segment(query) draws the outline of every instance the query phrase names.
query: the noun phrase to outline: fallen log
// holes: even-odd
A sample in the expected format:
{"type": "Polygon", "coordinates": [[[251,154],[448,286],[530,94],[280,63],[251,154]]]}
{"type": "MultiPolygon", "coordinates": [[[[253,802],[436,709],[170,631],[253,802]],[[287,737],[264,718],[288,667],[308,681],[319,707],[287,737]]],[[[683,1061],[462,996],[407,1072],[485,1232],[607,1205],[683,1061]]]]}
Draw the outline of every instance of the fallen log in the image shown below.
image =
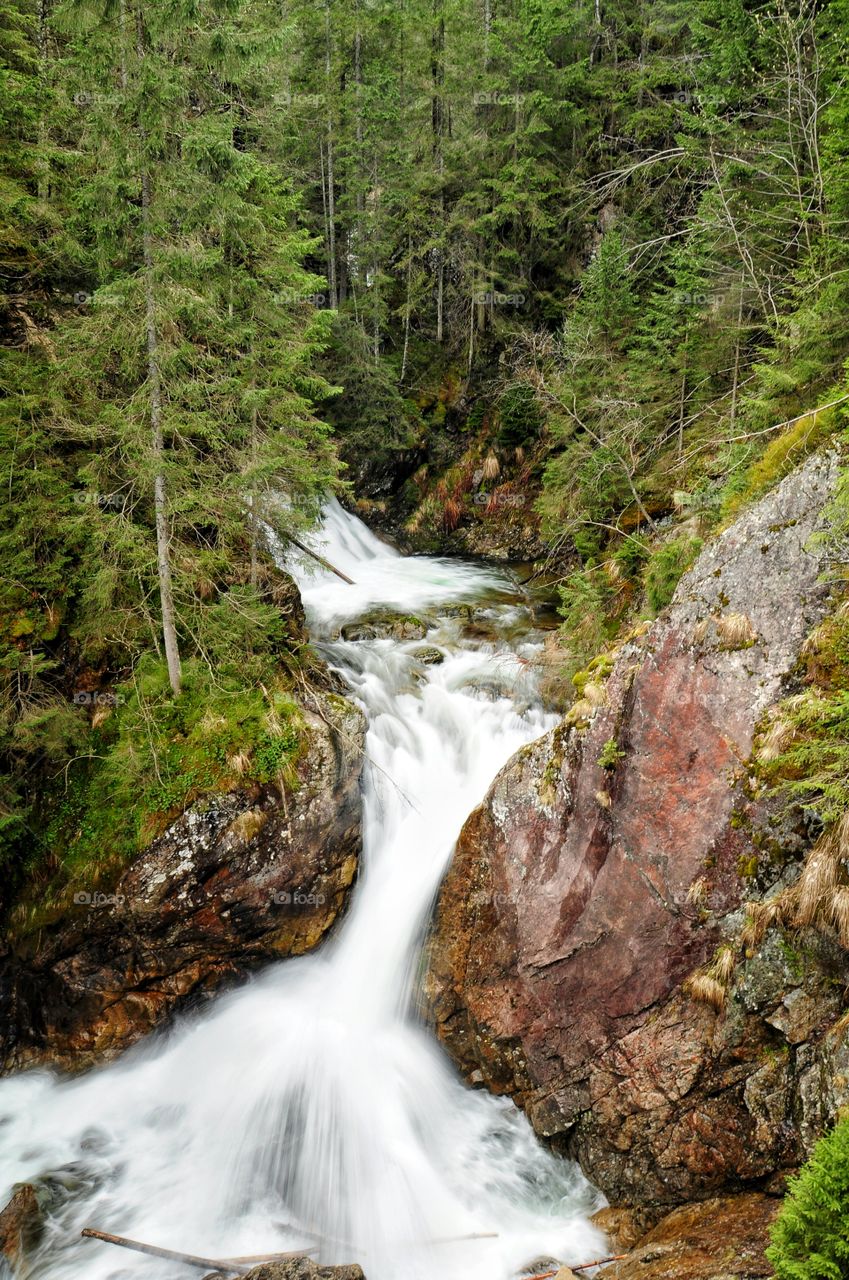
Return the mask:
{"type": "Polygon", "coordinates": [[[349,585],[354,585],[354,581],[325,558],[310,548],[305,544],[291,534],[288,534],[288,540],[301,551],[315,560],[323,567],[333,573],[349,585]]]}
{"type": "Polygon", "coordinates": [[[81,1233],[82,1237],[95,1239],[137,1252],[171,1261],[179,1262],[201,1269],[229,1272],[235,1275],[245,1275],[257,1264],[307,1256],[316,1250],[299,1250],[249,1257],[226,1259],[216,1259],[189,1254],[152,1245],[97,1230],[93,1228],[84,1228],[81,1233]]]}

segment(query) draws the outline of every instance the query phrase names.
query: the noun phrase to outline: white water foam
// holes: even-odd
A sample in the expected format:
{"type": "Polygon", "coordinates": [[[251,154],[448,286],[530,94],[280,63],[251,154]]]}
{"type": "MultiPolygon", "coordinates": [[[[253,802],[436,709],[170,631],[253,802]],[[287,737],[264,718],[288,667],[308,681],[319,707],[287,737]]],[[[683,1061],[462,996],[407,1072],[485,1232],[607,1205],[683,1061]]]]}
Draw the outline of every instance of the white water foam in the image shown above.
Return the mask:
{"type": "Polygon", "coordinates": [[[423,932],[461,824],[511,754],[553,723],[539,707],[528,665],[534,644],[498,641],[499,619],[516,632],[515,584],[500,570],[448,560],[400,556],[332,502],[316,547],[356,582],[353,586],[303,563],[295,565],[313,635],[370,718],[364,784],[364,853],[350,911],[331,939],[311,956],[279,963],[243,987],[132,1050],[118,1063],[66,1082],[39,1071],[0,1081],[0,1206],[16,1181],[37,1181],[51,1206],[48,1229],[28,1280],[181,1280],[198,1272],[78,1239],[86,1225],[189,1252],[221,1258],[298,1247],[319,1236],[321,1262],[359,1261],[371,1280],[505,1280],[541,1256],[577,1263],[602,1255],[605,1241],[586,1219],[598,1201],[575,1166],[544,1151],[514,1104],[465,1087],[416,1015],[414,997],[423,932]],[[441,663],[423,665],[420,641],[340,640],[338,626],[378,607],[437,615],[449,605],[484,600],[494,640],[464,638],[457,618],[437,620],[426,641],[443,652],[441,663]]]}

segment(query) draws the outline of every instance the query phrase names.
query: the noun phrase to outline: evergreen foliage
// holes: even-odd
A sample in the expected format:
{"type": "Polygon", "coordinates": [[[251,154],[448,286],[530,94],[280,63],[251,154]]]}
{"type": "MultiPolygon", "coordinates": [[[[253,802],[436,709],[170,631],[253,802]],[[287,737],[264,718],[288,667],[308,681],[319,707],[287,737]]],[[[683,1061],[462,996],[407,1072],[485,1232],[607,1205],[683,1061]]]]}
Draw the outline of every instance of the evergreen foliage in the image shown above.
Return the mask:
{"type": "Polygon", "coordinates": [[[789,1193],[771,1232],[771,1244],[765,1252],[778,1280],[843,1280],[849,1271],[849,1122],[845,1118],[828,1134],[821,1139],[798,1177],[791,1181],[789,1193]]]}
{"type": "Polygon", "coordinates": [[[145,664],[165,662],[174,709],[201,661],[216,688],[234,663],[268,690],[265,713],[298,662],[298,641],[282,626],[263,529],[293,534],[313,521],[326,491],[341,483],[336,451],[381,495],[407,480],[412,525],[439,546],[464,520],[539,519],[576,664],[603,648],[626,617],[663,608],[697,541],[843,428],[849,348],[849,85],[849,0],[707,0],[575,5],[564,0],[371,0],[367,3],[186,0],[142,7],[136,0],[0,0],[0,327],[0,455],[6,500],[0,520],[0,751],[7,776],[0,818],[0,858],[18,869],[41,845],[51,778],[92,773],[92,715],[72,702],[76,688],[128,688],[145,664]],[[485,466],[492,502],[469,504],[471,478],[485,466]]]}

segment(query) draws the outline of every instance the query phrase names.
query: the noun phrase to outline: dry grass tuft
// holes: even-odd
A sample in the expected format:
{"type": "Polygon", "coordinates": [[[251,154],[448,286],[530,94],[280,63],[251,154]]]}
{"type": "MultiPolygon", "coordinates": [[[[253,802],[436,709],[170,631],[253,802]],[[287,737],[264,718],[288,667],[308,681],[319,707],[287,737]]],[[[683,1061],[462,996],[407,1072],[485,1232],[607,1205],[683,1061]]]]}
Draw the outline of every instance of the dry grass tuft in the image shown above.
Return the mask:
{"type": "Polygon", "coordinates": [[[821,836],[808,855],[797,882],[768,901],[747,904],[748,916],[741,935],[742,944],[752,950],[760,945],[768,929],[775,923],[797,929],[808,927],[835,929],[841,946],[849,949],[849,879],[846,866],[849,855],[849,812],[821,836]]]}
{"type": "MultiPolygon", "coordinates": [[[[808,855],[800,876],[792,891],[793,913],[793,923],[797,928],[814,924],[823,916],[830,916],[830,903],[838,884],[839,870],[839,860],[836,854],[836,842],[831,831],[820,839],[808,855]]],[[[792,897],[788,893],[788,903],[792,897]]]]}
{"type": "Polygon", "coordinates": [[[778,716],[770,724],[759,744],[756,751],[757,759],[764,764],[774,761],[784,753],[794,737],[795,731],[792,723],[778,716]]]}
{"type": "Polygon", "coordinates": [[[692,998],[711,1005],[717,1011],[721,1010],[725,1004],[729,987],[733,976],[736,960],[734,948],[728,944],[723,944],[717,950],[713,959],[707,967],[696,971],[685,980],[682,987],[692,998]]]}
{"type": "Polygon", "coordinates": [[[606,792],[600,790],[595,793],[595,799],[599,807],[606,810],[611,808],[612,802],[610,795],[606,792]]]}
{"type": "Polygon", "coordinates": [[[741,942],[746,949],[755,950],[760,946],[769,928],[781,918],[782,905],[781,896],[764,901],[747,903],[747,916],[741,935],[741,942]]]}
{"type": "Polygon", "coordinates": [[[727,995],[727,989],[721,982],[702,971],[697,971],[684,981],[683,988],[693,999],[708,1004],[718,1012],[724,1008],[727,995]]]}
{"type": "Polygon", "coordinates": [[[93,714],[91,722],[91,729],[98,729],[109,717],[112,711],[112,707],[108,705],[98,705],[93,714]]]}
{"type": "Polygon", "coordinates": [[[595,705],[585,698],[582,698],[576,700],[569,709],[566,718],[567,723],[573,725],[591,719],[596,709],[595,705]]]}
{"type": "Polygon", "coordinates": [[[611,584],[616,585],[622,582],[624,576],[621,568],[618,562],[614,559],[607,559],[602,566],[607,577],[611,584]]]}
{"type": "Polygon", "coordinates": [[[700,645],[705,641],[710,627],[711,619],[702,619],[694,628],[692,640],[693,644],[700,645]]]}
{"type": "Polygon", "coordinates": [[[750,620],[745,614],[733,613],[720,617],[716,622],[717,633],[720,640],[720,647],[727,650],[737,650],[749,647],[757,641],[757,635],[750,620]]]}
{"type": "Polygon", "coordinates": [[[604,686],[594,681],[586,681],[582,692],[584,701],[590,704],[593,709],[607,704],[607,696],[604,686]]]}
{"type": "Polygon", "coordinates": [[[838,934],[840,945],[849,950],[849,886],[844,884],[837,887],[833,893],[830,906],[832,922],[838,934]]]}
{"type": "Polygon", "coordinates": [[[200,731],[206,736],[212,736],[227,726],[227,720],[221,715],[211,712],[207,712],[203,717],[199,726],[200,731]]]}
{"type": "Polygon", "coordinates": [[[227,757],[227,763],[229,771],[239,777],[243,776],[248,771],[251,762],[249,753],[243,750],[241,750],[227,757]]]}
{"type": "Polygon", "coordinates": [[[268,821],[268,814],[260,810],[250,809],[241,814],[230,824],[229,832],[238,842],[246,845],[258,835],[268,821]]]}
{"type": "Polygon", "coordinates": [[[483,467],[483,479],[489,481],[498,477],[501,469],[498,459],[494,452],[490,451],[484,460],[483,467]]]}
{"type": "Polygon", "coordinates": [[[702,905],[707,900],[708,892],[708,883],[705,877],[700,877],[693,881],[689,888],[686,896],[688,903],[698,906],[702,905]]]}
{"type": "Polygon", "coordinates": [[[822,623],[810,632],[804,641],[801,648],[801,654],[806,657],[814,656],[827,646],[831,630],[829,623],[822,623]]]}
{"type": "Polygon", "coordinates": [[[733,974],[735,965],[735,954],[733,948],[727,944],[719,947],[710,969],[710,975],[727,988],[733,974]]]}
{"type": "Polygon", "coordinates": [[[452,497],[445,500],[442,510],[442,522],[445,529],[450,532],[454,531],[459,524],[462,513],[462,505],[454,498],[452,497]]]}

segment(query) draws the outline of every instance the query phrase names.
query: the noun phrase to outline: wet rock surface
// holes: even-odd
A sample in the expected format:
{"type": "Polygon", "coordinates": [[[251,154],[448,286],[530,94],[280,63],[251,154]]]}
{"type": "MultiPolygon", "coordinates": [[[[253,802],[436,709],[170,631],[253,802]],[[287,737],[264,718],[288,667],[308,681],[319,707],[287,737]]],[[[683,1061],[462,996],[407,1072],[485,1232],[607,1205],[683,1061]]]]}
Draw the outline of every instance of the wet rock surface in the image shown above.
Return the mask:
{"type": "MultiPolygon", "coordinates": [[[[703,550],[662,618],[622,648],[585,719],[562,725],[515,755],[465,825],[438,901],[426,988],[440,1037],[471,1080],[514,1096],[539,1132],[573,1155],[614,1204],[671,1205],[752,1186],[777,1188],[846,1094],[847,1036],[834,1025],[848,974],[845,951],[810,940],[803,958],[789,961],[777,944],[744,963],[722,1013],[682,992],[682,982],[740,930],[742,902],[756,895],[749,869],[761,861],[753,838],[758,829],[775,832],[771,805],[746,785],[754,735],[763,711],[783,696],[804,639],[827,608],[823,546],[813,539],[837,477],[834,456],[809,461],[703,550]]],[[[804,851],[804,835],[788,833],[790,852],[804,851]]],[[[769,889],[769,867],[758,873],[761,893],[769,889]]]]}
{"type": "Polygon", "coordinates": [[[0,1056],[7,1071],[40,1062],[76,1070],[122,1050],[168,1017],[274,958],[302,954],[317,945],[343,909],[356,872],[361,842],[361,805],[359,787],[365,729],[363,713],[342,698],[326,696],[307,717],[307,745],[296,765],[297,781],[290,785],[266,785],[210,796],[184,813],[134,861],[109,893],[83,893],[70,916],[0,958],[0,1056]]]}
{"type": "Polygon", "coordinates": [[[298,1258],[259,1266],[248,1273],[246,1280],[365,1280],[364,1272],[358,1264],[339,1266],[321,1266],[307,1258],[298,1258]]]}
{"type": "Polygon", "coordinates": [[[12,1197],[0,1214],[0,1277],[16,1275],[28,1252],[36,1242],[43,1225],[41,1210],[35,1188],[29,1184],[21,1184],[16,1188],[12,1197]]]}
{"type": "Polygon", "coordinates": [[[619,1241],[617,1246],[631,1250],[627,1258],[603,1270],[604,1280],[758,1280],[773,1274],[764,1252],[769,1242],[769,1228],[780,1208],[780,1200],[758,1193],[748,1193],[682,1206],[666,1216],[653,1228],[632,1245],[619,1241]]]}

